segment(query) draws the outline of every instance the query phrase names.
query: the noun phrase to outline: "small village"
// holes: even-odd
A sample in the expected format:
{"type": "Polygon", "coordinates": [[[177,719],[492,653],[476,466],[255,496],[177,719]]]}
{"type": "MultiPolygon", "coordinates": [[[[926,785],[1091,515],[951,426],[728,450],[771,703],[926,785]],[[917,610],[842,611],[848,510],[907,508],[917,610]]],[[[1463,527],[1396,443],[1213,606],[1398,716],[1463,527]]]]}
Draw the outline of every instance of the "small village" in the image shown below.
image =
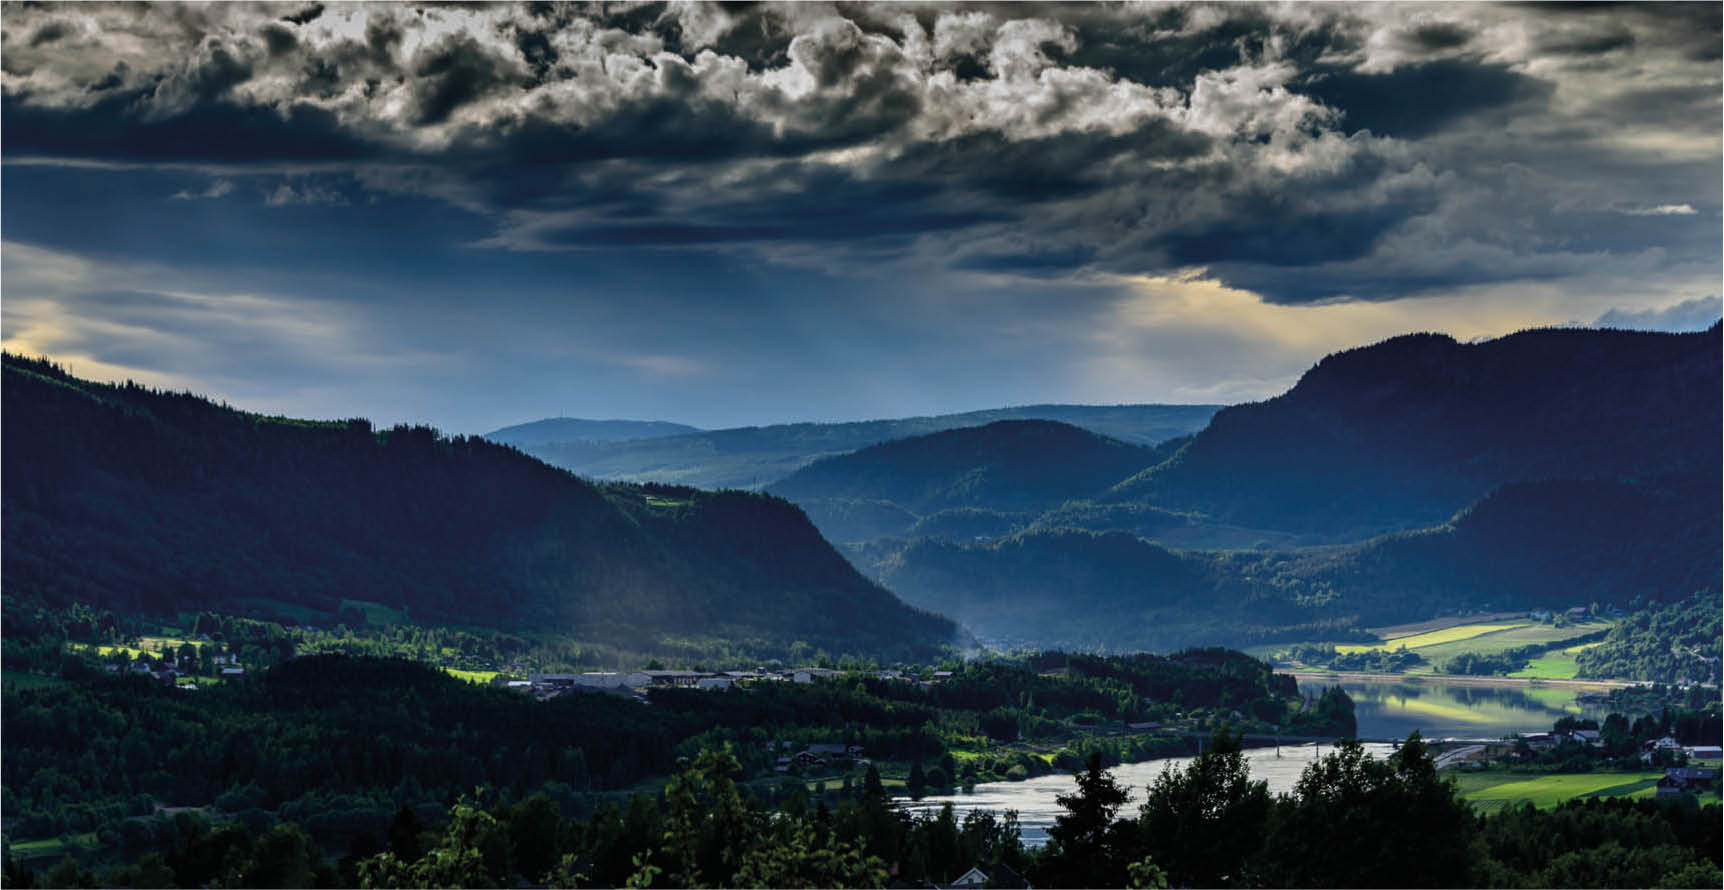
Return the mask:
{"type": "MultiPolygon", "coordinates": [[[[544,700],[575,692],[611,693],[646,700],[645,692],[652,688],[689,688],[709,690],[726,690],[763,682],[789,682],[805,684],[851,673],[843,670],[819,667],[801,667],[775,670],[763,668],[741,671],[717,671],[679,670],[599,671],[576,673],[532,673],[527,680],[502,681],[505,687],[544,700]]],[[[952,677],[952,671],[933,671],[924,679],[900,669],[883,669],[870,672],[882,679],[918,685],[935,685],[952,677]]]]}

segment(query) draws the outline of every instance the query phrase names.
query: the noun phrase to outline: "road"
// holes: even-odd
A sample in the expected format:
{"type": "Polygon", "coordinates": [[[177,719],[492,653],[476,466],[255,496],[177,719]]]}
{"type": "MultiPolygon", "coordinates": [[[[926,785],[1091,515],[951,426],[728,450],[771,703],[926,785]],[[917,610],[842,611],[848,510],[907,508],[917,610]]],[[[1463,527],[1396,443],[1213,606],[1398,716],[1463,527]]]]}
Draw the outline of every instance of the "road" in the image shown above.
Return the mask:
{"type": "Polygon", "coordinates": [[[1487,749],[1487,745],[1469,745],[1442,753],[1435,760],[1435,767],[1440,770],[1457,763],[1478,759],[1487,749]]]}

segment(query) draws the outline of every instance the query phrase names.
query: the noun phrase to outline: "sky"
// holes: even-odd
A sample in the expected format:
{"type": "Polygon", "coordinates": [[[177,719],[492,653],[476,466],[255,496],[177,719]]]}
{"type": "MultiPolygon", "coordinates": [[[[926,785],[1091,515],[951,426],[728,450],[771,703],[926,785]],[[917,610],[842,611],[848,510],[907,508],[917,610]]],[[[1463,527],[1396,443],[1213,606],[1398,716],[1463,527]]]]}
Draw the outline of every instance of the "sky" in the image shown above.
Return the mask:
{"type": "Polygon", "coordinates": [[[193,390],[250,410],[318,418],[362,416],[471,434],[546,416],[671,420],[708,427],[917,415],[1033,403],[1232,403],[1276,396],[1325,353],[1419,330],[1475,339],[1553,323],[1691,331],[1719,318],[1721,285],[1721,7],[1717,4],[659,4],[4,4],[0,9],[0,331],[6,350],[52,357],[81,375],[193,390]]]}

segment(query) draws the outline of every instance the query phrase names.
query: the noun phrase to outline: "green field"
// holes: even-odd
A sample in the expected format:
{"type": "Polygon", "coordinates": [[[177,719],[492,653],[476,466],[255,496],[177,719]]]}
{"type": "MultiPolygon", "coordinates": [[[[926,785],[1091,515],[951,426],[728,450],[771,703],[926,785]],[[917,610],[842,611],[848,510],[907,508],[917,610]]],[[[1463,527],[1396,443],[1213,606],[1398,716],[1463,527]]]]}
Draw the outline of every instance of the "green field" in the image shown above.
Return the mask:
{"type": "Polygon", "coordinates": [[[1594,621],[1560,627],[1538,624],[1500,630],[1468,640],[1426,646],[1418,650],[1427,660],[1438,663],[1468,652],[1484,655],[1495,655],[1516,648],[1532,645],[1548,645],[1607,630],[1612,625],[1608,622],[1594,621]]]}
{"type": "Polygon", "coordinates": [[[1395,650],[1403,647],[1412,650],[1458,641],[1466,640],[1515,628],[1527,627],[1529,622],[1519,621],[1462,625],[1393,639],[1374,644],[1349,644],[1336,646],[1337,651],[1346,654],[1376,650],[1395,650]]]}
{"type": "Polygon", "coordinates": [[[1463,798],[1473,803],[1475,807],[1487,811],[1528,802],[1541,809],[1551,808],[1566,800],[1589,797],[1645,797],[1654,795],[1656,782],[1663,774],[1662,770],[1635,772],[1607,772],[1571,774],[1532,775],[1498,772],[1463,773],[1456,776],[1457,789],[1463,798]]]}
{"type": "MultiPolygon", "coordinates": [[[[9,850],[17,860],[31,860],[53,858],[58,858],[70,851],[57,837],[38,840],[10,843],[9,850]]],[[[74,835],[71,839],[73,847],[84,850],[98,850],[102,845],[94,832],[74,835]]]]}
{"type": "Polygon", "coordinates": [[[1600,644],[1596,641],[1549,652],[1544,656],[1530,660],[1527,668],[1508,674],[1513,677],[1553,679],[1572,679],[1578,677],[1578,666],[1575,656],[1581,651],[1600,644]]]}
{"type": "MultiPolygon", "coordinates": [[[[1426,664],[1411,669],[1408,673],[1431,673],[1443,662],[1465,653],[1493,655],[1524,646],[1552,644],[1609,629],[1609,622],[1593,621],[1560,627],[1521,620],[1507,620],[1463,625],[1400,637],[1373,644],[1342,644],[1335,647],[1342,654],[1378,650],[1392,651],[1404,647],[1424,657],[1426,664]]],[[[1557,652],[1548,653],[1514,676],[1536,678],[1572,678],[1576,676],[1574,653],[1590,644],[1582,644],[1557,652]]]]}
{"type": "Polygon", "coordinates": [[[500,673],[496,671],[481,671],[444,667],[440,669],[453,676],[468,682],[483,685],[488,684],[500,673]]]}

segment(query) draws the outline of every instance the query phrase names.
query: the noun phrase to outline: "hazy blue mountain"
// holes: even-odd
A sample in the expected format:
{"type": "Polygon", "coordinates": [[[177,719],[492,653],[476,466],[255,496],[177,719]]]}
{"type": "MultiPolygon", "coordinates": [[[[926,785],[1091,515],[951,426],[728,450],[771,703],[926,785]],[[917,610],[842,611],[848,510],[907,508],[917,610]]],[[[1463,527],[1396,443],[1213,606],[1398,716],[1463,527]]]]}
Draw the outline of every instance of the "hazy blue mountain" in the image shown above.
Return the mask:
{"type": "Polygon", "coordinates": [[[824,516],[833,511],[848,513],[856,502],[892,504],[909,514],[909,522],[883,534],[900,534],[923,516],[954,509],[979,509],[1002,513],[1036,513],[1066,501],[1100,492],[1155,461],[1154,449],[1127,444],[1060,422],[1014,419],[885,442],[844,455],[822,458],[766,489],[800,504],[831,539],[846,540],[824,516]]]}
{"type": "Polygon", "coordinates": [[[700,428],[683,424],[660,421],[614,420],[598,420],[558,417],[509,426],[484,434],[484,438],[496,442],[522,447],[565,442],[605,442],[647,439],[701,432],[700,428]]]}
{"type": "Polygon", "coordinates": [[[1462,344],[1442,335],[1411,335],[1327,356],[1287,393],[1269,401],[1225,408],[1171,460],[1137,475],[1098,501],[1138,503],[1201,514],[1207,522],[1355,540],[1388,531],[1437,525],[1501,484],[1567,478],[1629,479],[1718,467],[1720,460],[1720,334],[1716,324],[1707,332],[1678,334],[1579,329],[1537,329],[1478,344],[1462,344]]]}
{"type": "Polygon", "coordinates": [[[1416,620],[1461,608],[1562,608],[1593,603],[1625,605],[1633,600],[1674,601],[1698,590],[1716,590],[1724,567],[1718,542],[1724,533],[1716,503],[1721,478],[1715,473],[1655,480],[1640,484],[1591,480],[1559,480],[1503,486],[1440,526],[1346,545],[1278,551],[1177,551],[1118,531],[1030,530],[999,541],[916,540],[900,546],[849,547],[853,557],[909,602],[950,615],[989,640],[1028,646],[1071,645],[1167,648],[1204,642],[1237,645],[1298,635],[1272,628],[1327,627],[1331,637],[1347,629],[1416,620]]]}
{"type": "Polygon", "coordinates": [[[1201,430],[1220,406],[1206,405],[1132,405],[1110,406],[1036,405],[935,416],[829,424],[807,423],[728,429],[632,441],[553,443],[521,446],[536,457],[589,478],[670,483],[707,488],[735,487],[756,488],[773,483],[820,458],[847,453],[881,442],[1005,420],[1048,420],[1069,424],[1134,445],[1152,445],[1201,430]]]}
{"type": "Polygon", "coordinates": [[[988,641],[1009,645],[1129,649],[1169,649],[1209,633],[1195,633],[1188,624],[1214,621],[1213,586],[1204,559],[1186,557],[1125,533],[1067,531],[1022,534],[986,543],[964,543],[931,537],[913,542],[881,567],[882,579],[908,601],[951,615],[988,641]]]}
{"type": "Polygon", "coordinates": [[[792,642],[885,657],[926,657],[955,636],[950,620],[914,609],[854,571],[792,504],[766,495],[616,484],[598,486],[479,437],[443,437],[423,426],[374,431],[367,421],[311,422],[243,413],[194,396],[84,382],[47,363],[4,357],[3,522],[6,592],[54,604],[81,602],[143,616],[209,608],[231,613],[292,607],[332,614],[349,597],[404,610],[416,621],[527,628],[647,651],[667,636],[714,640],[738,650],[785,651],[792,642]]]}
{"type": "Polygon", "coordinates": [[[1010,529],[1012,536],[915,540],[915,533],[845,546],[852,559],[913,603],[944,611],[990,638],[1032,645],[1184,645],[1195,641],[1245,643],[1273,635],[1273,626],[1344,628],[1421,618],[1463,607],[1522,608],[1672,599],[1719,586],[1720,557],[1720,339],[1716,327],[1694,335],[1575,330],[1532,331],[1473,346],[1430,335],[1401,338],[1328,357],[1278,400],[1226,409],[1173,455],[1093,501],[1068,501],[1010,529]],[[1324,537],[1343,542],[1314,548],[1294,544],[1324,537]]]}
{"type": "Polygon", "coordinates": [[[1637,597],[1669,602],[1703,589],[1717,590],[1724,562],[1718,542],[1724,533],[1717,502],[1722,478],[1715,467],[1711,472],[1668,476],[1633,482],[1597,480],[1552,480],[1503,485],[1441,526],[1421,531],[1392,534],[1360,544],[1275,555],[1237,563],[1241,575],[1265,579],[1288,596],[1355,613],[1369,621],[1387,623],[1459,606],[1502,608],[1562,608],[1593,603],[1624,605],[1637,597]]]}

